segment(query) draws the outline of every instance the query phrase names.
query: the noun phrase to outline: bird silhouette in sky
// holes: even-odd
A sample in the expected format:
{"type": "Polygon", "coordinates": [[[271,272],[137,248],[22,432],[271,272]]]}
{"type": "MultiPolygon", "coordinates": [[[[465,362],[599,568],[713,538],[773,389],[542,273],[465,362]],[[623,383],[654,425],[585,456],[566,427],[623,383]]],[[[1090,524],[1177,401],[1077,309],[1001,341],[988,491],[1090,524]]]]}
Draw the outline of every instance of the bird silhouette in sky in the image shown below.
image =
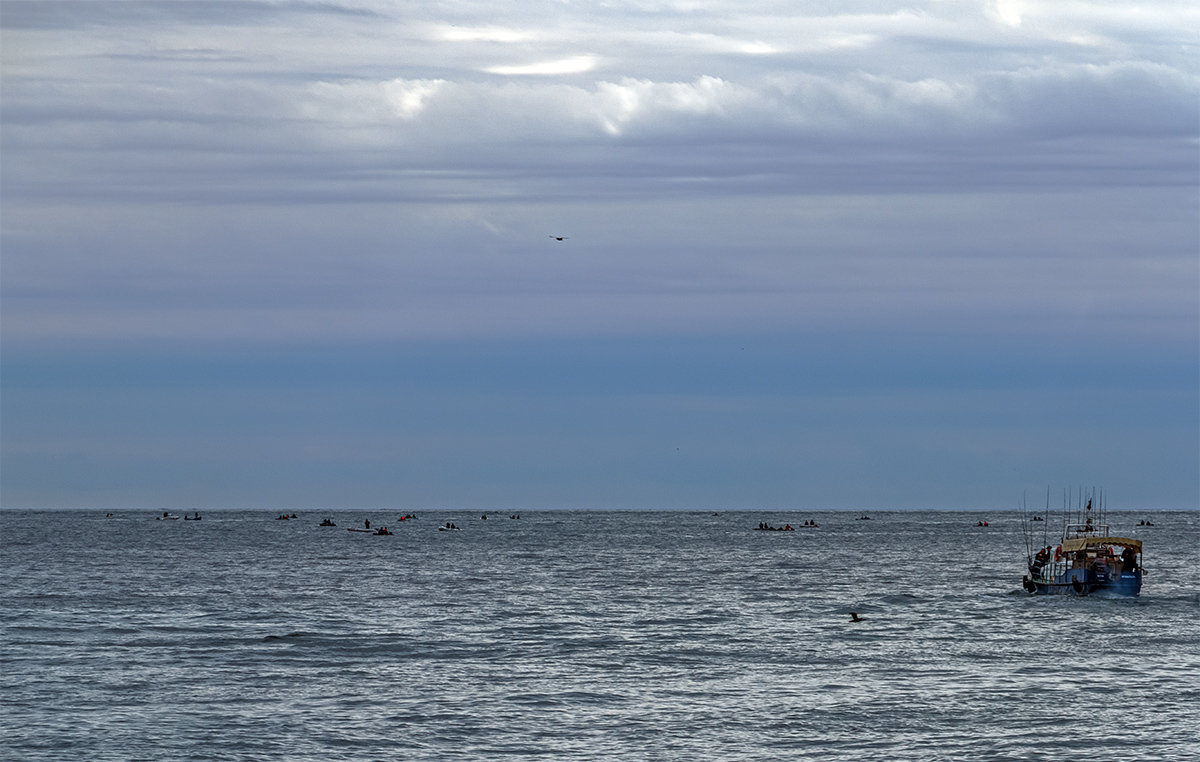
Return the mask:
{"type": "Polygon", "coordinates": [[[550,235],[549,237],[558,241],[563,241],[569,238],[566,236],[560,236],[550,235]]]}

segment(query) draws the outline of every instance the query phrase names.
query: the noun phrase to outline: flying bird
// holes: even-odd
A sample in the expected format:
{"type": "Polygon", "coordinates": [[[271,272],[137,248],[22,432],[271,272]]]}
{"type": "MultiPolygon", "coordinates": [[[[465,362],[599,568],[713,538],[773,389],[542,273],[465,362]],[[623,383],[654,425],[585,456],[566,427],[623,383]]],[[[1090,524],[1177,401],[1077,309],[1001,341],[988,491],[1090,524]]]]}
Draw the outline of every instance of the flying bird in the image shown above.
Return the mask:
{"type": "Polygon", "coordinates": [[[551,235],[547,237],[549,237],[558,241],[563,241],[569,238],[566,236],[559,236],[551,235]]]}

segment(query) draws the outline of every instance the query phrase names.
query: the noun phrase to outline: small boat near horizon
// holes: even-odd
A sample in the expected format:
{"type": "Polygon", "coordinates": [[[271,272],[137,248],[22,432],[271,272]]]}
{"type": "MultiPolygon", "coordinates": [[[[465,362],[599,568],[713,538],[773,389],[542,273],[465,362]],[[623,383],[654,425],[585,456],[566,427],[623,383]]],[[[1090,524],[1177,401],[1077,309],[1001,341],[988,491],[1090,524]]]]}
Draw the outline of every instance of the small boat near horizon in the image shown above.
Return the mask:
{"type": "Polygon", "coordinates": [[[1069,495],[1065,500],[1062,532],[1057,546],[1050,545],[1043,525],[1042,540],[1035,545],[1033,521],[1023,518],[1028,572],[1022,579],[1022,587],[1032,595],[1105,595],[1125,597],[1139,597],[1142,584],[1142,540],[1114,535],[1108,522],[1102,493],[1094,491],[1088,494],[1080,493],[1072,510],[1069,495]]]}

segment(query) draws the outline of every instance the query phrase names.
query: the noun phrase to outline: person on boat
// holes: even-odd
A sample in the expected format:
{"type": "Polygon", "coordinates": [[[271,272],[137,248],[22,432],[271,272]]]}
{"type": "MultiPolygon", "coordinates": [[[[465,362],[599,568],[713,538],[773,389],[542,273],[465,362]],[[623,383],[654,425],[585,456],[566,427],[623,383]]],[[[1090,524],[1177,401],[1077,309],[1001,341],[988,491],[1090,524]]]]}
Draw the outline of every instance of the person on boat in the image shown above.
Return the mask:
{"type": "Polygon", "coordinates": [[[1043,552],[1039,551],[1030,565],[1029,568],[1031,576],[1040,578],[1042,569],[1045,563],[1045,560],[1043,556],[1043,552]]]}
{"type": "Polygon", "coordinates": [[[1132,547],[1126,547],[1121,554],[1122,566],[1122,573],[1132,573],[1137,571],[1138,567],[1136,557],[1136,553],[1132,547]]]}
{"type": "Polygon", "coordinates": [[[367,518],[364,522],[364,526],[366,529],[370,529],[370,522],[367,518]]]}

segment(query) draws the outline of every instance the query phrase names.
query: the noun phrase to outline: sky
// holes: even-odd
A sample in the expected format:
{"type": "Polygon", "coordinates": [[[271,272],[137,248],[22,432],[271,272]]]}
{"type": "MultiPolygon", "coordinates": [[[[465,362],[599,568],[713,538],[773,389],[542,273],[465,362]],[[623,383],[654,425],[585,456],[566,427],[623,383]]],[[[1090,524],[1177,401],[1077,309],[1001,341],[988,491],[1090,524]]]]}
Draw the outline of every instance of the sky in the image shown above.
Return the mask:
{"type": "Polygon", "coordinates": [[[1192,2],[1144,2],[655,0],[480,2],[185,0],[0,0],[0,505],[7,508],[773,509],[1016,508],[1023,493],[1100,485],[1114,509],[1197,509],[1200,498],[1200,9],[1192,2]]]}

